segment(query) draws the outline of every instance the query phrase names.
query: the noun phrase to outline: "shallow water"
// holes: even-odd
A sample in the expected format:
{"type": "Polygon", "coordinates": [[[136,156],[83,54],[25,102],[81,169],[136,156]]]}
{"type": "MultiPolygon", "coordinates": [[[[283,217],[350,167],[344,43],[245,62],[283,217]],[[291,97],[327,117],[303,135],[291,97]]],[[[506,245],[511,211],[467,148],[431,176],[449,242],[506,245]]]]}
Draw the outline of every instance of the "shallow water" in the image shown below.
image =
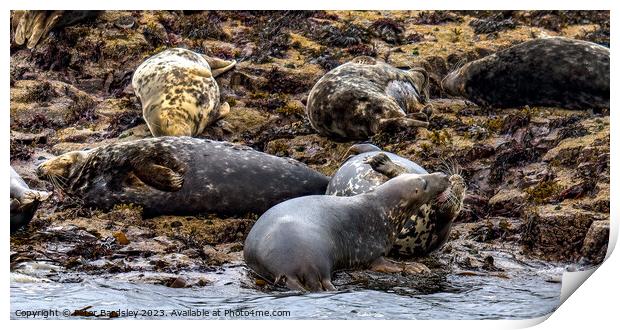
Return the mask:
{"type": "Polygon", "coordinates": [[[448,275],[440,291],[431,294],[399,295],[397,290],[379,291],[366,289],[301,295],[288,292],[266,293],[242,287],[238,284],[240,276],[245,276],[240,268],[227,268],[222,274],[213,274],[210,278],[212,284],[202,287],[175,289],[160,285],[129,282],[121,278],[109,279],[98,277],[86,277],[79,283],[64,283],[52,282],[34,283],[13,277],[11,284],[11,319],[20,319],[15,313],[27,310],[58,310],[59,315],[49,315],[48,318],[63,319],[63,310],[71,312],[89,306],[92,312],[118,310],[121,317],[148,319],[178,319],[182,318],[215,319],[517,319],[538,317],[554,311],[558,305],[561,285],[557,280],[564,268],[550,265],[537,265],[536,268],[521,269],[517,272],[508,273],[510,277],[448,275]],[[202,311],[202,315],[178,315],[189,310],[202,311]],[[266,316],[265,312],[275,312],[289,312],[285,315],[266,316]],[[137,311],[138,315],[126,316],[125,310],[137,311]],[[219,315],[214,315],[214,311],[219,311],[219,315]]]}

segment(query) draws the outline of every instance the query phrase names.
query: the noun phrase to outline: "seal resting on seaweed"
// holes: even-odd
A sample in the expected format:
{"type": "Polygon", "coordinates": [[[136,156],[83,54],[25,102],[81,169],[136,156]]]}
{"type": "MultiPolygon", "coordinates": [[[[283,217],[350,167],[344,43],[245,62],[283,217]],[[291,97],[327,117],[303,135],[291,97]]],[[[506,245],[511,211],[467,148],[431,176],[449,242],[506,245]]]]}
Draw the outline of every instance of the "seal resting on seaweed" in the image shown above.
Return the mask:
{"type": "Polygon", "coordinates": [[[360,56],[326,73],[314,86],[309,94],[306,107],[307,115],[313,128],[323,135],[334,138],[355,140],[366,139],[386,129],[420,127],[428,127],[428,114],[422,111],[428,97],[428,86],[429,80],[427,72],[421,68],[414,68],[410,70],[402,70],[367,56],[360,56]]]}
{"type": "Polygon", "coordinates": [[[451,95],[464,97],[480,105],[504,108],[524,106],[554,106],[569,109],[596,109],[609,108],[610,88],[610,52],[609,48],[590,42],[560,37],[552,37],[527,41],[474,61],[468,63],[447,75],[442,82],[442,89],[451,95]]]}
{"type": "Polygon", "coordinates": [[[429,270],[423,265],[415,263],[397,264],[384,258],[391,248],[404,223],[422,205],[437,197],[450,186],[448,177],[443,173],[421,174],[406,174],[400,175],[377,187],[372,191],[350,197],[333,196],[329,195],[308,196],[292,199],[279,204],[270,209],[260,217],[250,231],[244,244],[244,258],[248,266],[261,277],[275,284],[283,283],[290,289],[306,291],[336,290],[331,281],[333,272],[341,270],[370,268],[377,271],[390,272],[405,272],[417,273],[429,270]]]}
{"type": "Polygon", "coordinates": [[[293,159],[277,157],[235,144],[187,137],[160,137],[111,144],[86,151],[73,151],[44,162],[36,169],[39,176],[50,181],[60,190],[85,206],[106,210],[118,204],[133,204],[142,207],[146,216],[168,214],[191,215],[212,213],[224,216],[245,216],[249,214],[260,214],[279,202],[295,197],[323,193],[329,180],[326,176],[293,159]]]}
{"type": "Polygon", "coordinates": [[[201,134],[206,127],[214,123],[228,114],[231,106],[226,102],[220,103],[220,93],[218,84],[214,78],[236,66],[236,61],[230,61],[214,58],[185,49],[179,48],[172,48],[161,52],[147,59],[136,70],[132,79],[132,86],[142,105],[143,115],[149,129],[154,136],[195,136],[201,134]]]}
{"type": "MultiPolygon", "coordinates": [[[[442,194],[441,198],[435,199],[421,206],[416,213],[407,220],[403,228],[397,237],[391,252],[392,254],[409,257],[426,255],[442,246],[448,239],[452,224],[462,209],[466,188],[464,180],[458,173],[454,173],[449,176],[450,187],[442,194]]],[[[370,191],[390,179],[404,173],[429,174],[424,168],[412,161],[392,153],[386,152],[371,144],[358,144],[351,147],[348,152],[351,156],[344,162],[332,177],[327,187],[326,194],[341,196],[352,196],[370,191]]],[[[451,172],[456,172],[453,168],[451,172]]]]}

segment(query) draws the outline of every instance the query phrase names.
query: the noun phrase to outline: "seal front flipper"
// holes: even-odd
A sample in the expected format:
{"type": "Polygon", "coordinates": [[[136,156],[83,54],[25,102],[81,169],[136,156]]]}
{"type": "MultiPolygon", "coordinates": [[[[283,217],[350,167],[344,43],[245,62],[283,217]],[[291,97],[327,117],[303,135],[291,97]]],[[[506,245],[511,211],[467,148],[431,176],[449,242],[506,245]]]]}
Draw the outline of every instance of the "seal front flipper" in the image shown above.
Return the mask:
{"type": "Polygon", "coordinates": [[[405,263],[400,263],[389,260],[384,257],[379,257],[370,265],[370,269],[374,271],[385,273],[395,273],[404,272],[412,274],[417,274],[431,271],[425,265],[418,263],[413,262],[405,263]]]}
{"type": "Polygon", "coordinates": [[[378,124],[380,131],[389,131],[396,130],[404,128],[423,127],[428,127],[429,123],[427,122],[404,117],[398,117],[392,118],[380,119],[378,124]]]}
{"type": "Polygon", "coordinates": [[[402,174],[409,173],[407,169],[395,163],[384,153],[379,153],[367,159],[364,163],[369,164],[372,168],[375,171],[385,175],[390,179],[402,174]]]}
{"type": "Polygon", "coordinates": [[[138,178],[146,184],[156,189],[163,191],[172,192],[180,190],[182,188],[184,181],[183,175],[168,167],[149,163],[143,163],[135,161],[137,162],[132,162],[134,173],[138,178]]]}

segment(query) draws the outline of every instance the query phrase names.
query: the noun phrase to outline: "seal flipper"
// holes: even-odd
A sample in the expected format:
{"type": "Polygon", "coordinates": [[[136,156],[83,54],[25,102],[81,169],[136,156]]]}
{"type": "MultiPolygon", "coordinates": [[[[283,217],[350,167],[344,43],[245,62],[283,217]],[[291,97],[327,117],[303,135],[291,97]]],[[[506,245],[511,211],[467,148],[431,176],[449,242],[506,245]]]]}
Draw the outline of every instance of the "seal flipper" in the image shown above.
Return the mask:
{"type": "Polygon", "coordinates": [[[417,274],[430,271],[426,266],[420,263],[411,262],[409,263],[399,263],[389,260],[384,257],[379,257],[370,265],[370,269],[374,271],[385,273],[394,273],[405,272],[411,274],[417,274]]]}
{"type": "Polygon", "coordinates": [[[395,163],[384,153],[379,153],[365,160],[364,164],[365,163],[370,165],[374,171],[378,172],[385,175],[390,179],[402,174],[408,173],[407,169],[395,163]]]}
{"type": "Polygon", "coordinates": [[[425,127],[429,127],[429,123],[427,122],[404,117],[398,117],[394,118],[379,119],[379,131],[387,131],[400,128],[425,127]]]}
{"type": "Polygon", "coordinates": [[[211,69],[212,75],[214,78],[222,74],[231,69],[237,64],[236,60],[234,60],[230,61],[204,55],[203,56],[207,61],[211,69]]]}
{"type": "Polygon", "coordinates": [[[344,162],[350,158],[356,155],[368,152],[377,151],[382,151],[380,148],[372,144],[368,143],[362,143],[360,144],[355,144],[350,147],[345,153],[342,157],[342,162],[344,162]]]}
{"type": "Polygon", "coordinates": [[[184,181],[183,175],[168,167],[146,162],[132,162],[135,175],[146,184],[156,189],[163,191],[172,192],[180,190],[182,188],[184,181]]]}

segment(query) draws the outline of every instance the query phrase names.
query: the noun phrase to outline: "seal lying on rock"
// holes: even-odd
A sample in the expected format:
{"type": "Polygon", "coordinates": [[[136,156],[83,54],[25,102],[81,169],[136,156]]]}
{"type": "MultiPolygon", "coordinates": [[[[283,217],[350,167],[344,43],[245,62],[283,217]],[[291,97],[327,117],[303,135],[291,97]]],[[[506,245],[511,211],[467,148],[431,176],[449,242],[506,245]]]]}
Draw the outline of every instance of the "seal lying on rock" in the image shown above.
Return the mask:
{"type": "Polygon", "coordinates": [[[63,192],[79,200],[86,206],[107,210],[118,204],[134,204],[142,207],[146,216],[168,214],[190,215],[214,213],[219,215],[244,216],[249,213],[260,214],[279,202],[295,197],[324,193],[329,178],[295,160],[273,156],[240,145],[186,137],[160,137],[127,142],[116,143],[86,151],[73,151],[44,162],[38,167],[38,175],[50,181],[63,192]]]}
{"type": "Polygon", "coordinates": [[[344,139],[365,139],[385,129],[397,127],[423,127],[428,126],[428,118],[427,114],[420,112],[428,97],[428,86],[429,80],[427,72],[421,68],[415,68],[408,71],[401,70],[366,56],[360,56],[326,73],[315,85],[310,92],[307,101],[306,112],[313,128],[323,135],[330,137],[344,139]]]}
{"type": "Polygon", "coordinates": [[[10,187],[10,232],[12,233],[25,226],[30,222],[39,206],[41,202],[47,199],[51,194],[47,192],[32,190],[28,186],[15,170],[11,166],[10,187]]]}
{"type": "Polygon", "coordinates": [[[610,49],[594,43],[560,37],[553,37],[527,41],[478,60],[466,64],[459,69],[447,75],[442,82],[442,88],[449,94],[466,98],[480,105],[507,108],[527,105],[534,106],[556,106],[569,109],[609,108],[610,88],[610,49]]]}
{"type": "MultiPolygon", "coordinates": [[[[393,246],[392,253],[403,256],[421,256],[426,255],[435,250],[445,243],[448,238],[453,221],[460,213],[465,195],[466,186],[462,177],[457,174],[452,174],[449,179],[450,187],[441,197],[421,206],[417,212],[405,223],[393,246]]],[[[353,155],[343,163],[331,179],[326,190],[326,195],[353,196],[370,191],[390,179],[404,173],[429,174],[426,170],[417,164],[407,159],[391,153],[385,152],[372,144],[359,144],[351,147],[348,153],[353,155]]]]}
{"type": "Polygon", "coordinates": [[[22,45],[27,42],[27,48],[32,49],[38,44],[41,38],[45,38],[52,29],[70,25],[82,20],[95,17],[99,15],[100,11],[68,10],[16,10],[12,12],[12,22],[14,34],[14,40],[17,45],[22,45]]]}
{"type": "Polygon", "coordinates": [[[143,116],[153,136],[197,136],[208,126],[227,115],[230,110],[228,102],[220,103],[220,94],[218,85],[214,78],[236,66],[236,61],[227,61],[206,56],[186,49],[173,48],[161,52],[149,58],[136,69],[132,79],[132,85],[136,94],[142,103],[143,116]]]}
{"type": "Polygon", "coordinates": [[[371,268],[378,271],[391,272],[421,272],[427,267],[420,265],[398,265],[383,258],[390,250],[397,234],[408,219],[422,205],[436,198],[449,187],[448,177],[441,173],[420,175],[416,174],[403,174],[389,181],[370,192],[350,197],[331,196],[327,195],[299,197],[279,204],[270,209],[260,217],[250,231],[244,245],[244,258],[248,266],[264,279],[277,284],[283,282],[289,289],[318,291],[335,289],[331,281],[332,273],[339,270],[371,268]]]}

